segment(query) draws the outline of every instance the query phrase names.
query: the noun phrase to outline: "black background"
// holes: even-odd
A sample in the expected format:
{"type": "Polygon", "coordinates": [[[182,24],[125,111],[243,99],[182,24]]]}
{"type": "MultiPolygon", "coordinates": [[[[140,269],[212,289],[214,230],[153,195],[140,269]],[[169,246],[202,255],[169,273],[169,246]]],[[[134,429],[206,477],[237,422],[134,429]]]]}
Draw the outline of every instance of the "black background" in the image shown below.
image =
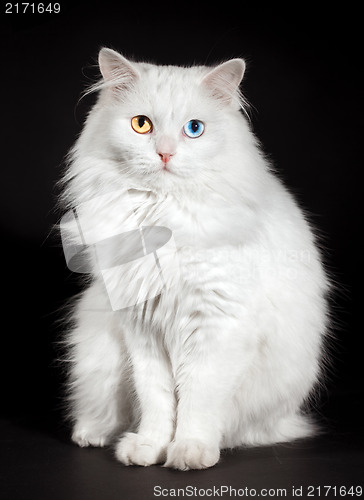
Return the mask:
{"type": "Polygon", "coordinates": [[[359,274],[361,270],[362,184],[362,131],[363,102],[361,10],[332,5],[327,9],[300,3],[264,6],[258,2],[204,3],[180,2],[157,6],[151,3],[125,2],[60,1],[61,14],[5,14],[1,4],[1,190],[2,282],[1,395],[3,417],[38,420],[46,425],[60,422],[63,377],[62,368],[56,361],[60,353],[56,343],[62,339],[63,303],[80,288],[76,277],[66,268],[59,239],[51,230],[59,216],[55,208],[58,193],[55,185],[61,174],[64,156],[75,140],[94,97],[90,96],[78,103],[81,92],[98,74],[96,63],[98,50],[103,46],[115,48],[128,57],[163,64],[212,64],[233,57],[245,57],[248,67],[242,88],[253,108],[251,113],[253,128],[281,177],[307,211],[323,242],[325,261],[336,287],[332,302],[334,340],[330,341],[331,368],[317,404],[320,417],[331,428],[361,425],[363,327],[360,318],[362,300],[359,274]]]}

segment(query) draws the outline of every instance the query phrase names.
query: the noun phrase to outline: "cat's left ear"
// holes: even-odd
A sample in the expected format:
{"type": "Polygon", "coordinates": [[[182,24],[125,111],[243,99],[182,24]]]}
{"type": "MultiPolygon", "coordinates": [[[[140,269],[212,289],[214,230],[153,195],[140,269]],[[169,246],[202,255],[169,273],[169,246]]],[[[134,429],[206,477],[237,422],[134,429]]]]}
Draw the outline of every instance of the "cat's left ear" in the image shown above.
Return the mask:
{"type": "Polygon", "coordinates": [[[245,61],[239,58],[235,58],[223,63],[213,69],[206,74],[203,79],[202,82],[209,90],[213,97],[228,104],[237,96],[237,92],[239,85],[243,78],[246,66],[245,61]]]}
{"type": "Polygon", "coordinates": [[[126,89],[132,85],[133,81],[137,80],[139,76],[139,73],[133,64],[119,53],[109,48],[102,48],[99,53],[99,58],[98,58],[100,70],[105,81],[114,91],[119,91],[126,89]]]}

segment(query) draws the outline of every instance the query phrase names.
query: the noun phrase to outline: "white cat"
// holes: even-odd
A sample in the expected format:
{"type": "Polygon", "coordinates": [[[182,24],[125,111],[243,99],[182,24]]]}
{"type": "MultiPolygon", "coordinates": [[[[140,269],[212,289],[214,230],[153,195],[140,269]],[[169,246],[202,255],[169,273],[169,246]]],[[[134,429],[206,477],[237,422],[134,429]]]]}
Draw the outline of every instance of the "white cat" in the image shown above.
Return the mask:
{"type": "MultiPolygon", "coordinates": [[[[89,232],[88,242],[97,242],[126,229],[161,226],[172,230],[179,270],[165,273],[165,286],[161,293],[143,302],[138,297],[130,307],[111,308],[104,275],[90,247],[88,262],[92,269],[92,281],[75,306],[74,325],[68,337],[70,362],[70,406],[74,427],[72,439],[81,446],[103,446],[119,436],[115,455],[124,465],[149,465],[159,463],[182,470],[209,468],[218,462],[221,449],[249,445],[263,445],[311,436],[315,427],[302,409],[320,379],[323,340],[327,326],[326,295],[329,287],[311,229],[294,200],[271,170],[241,110],[244,103],[238,88],[246,66],[242,59],[233,59],[213,68],[201,66],[187,68],[131,62],[113,50],[102,48],[98,58],[103,80],[92,89],[100,91],[98,101],[90,113],[82,133],[72,151],[64,182],[63,207],[79,210],[94,200],[94,212],[83,209],[82,216],[89,232]],[[122,200],[111,194],[127,192],[133,206],[122,210],[122,200]]],[[[120,295],[127,291],[119,275],[111,269],[108,287],[120,295]]],[[[112,253],[123,250],[116,243],[107,250],[112,253]]],[[[144,286],[149,280],[148,269],[144,271],[144,286]]]]}

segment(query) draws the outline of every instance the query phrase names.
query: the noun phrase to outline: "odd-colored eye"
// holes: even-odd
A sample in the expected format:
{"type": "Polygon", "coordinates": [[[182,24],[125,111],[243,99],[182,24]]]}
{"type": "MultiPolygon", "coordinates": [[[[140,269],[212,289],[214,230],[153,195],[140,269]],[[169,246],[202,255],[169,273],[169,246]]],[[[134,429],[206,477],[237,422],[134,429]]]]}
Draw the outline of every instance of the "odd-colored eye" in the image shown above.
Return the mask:
{"type": "Polygon", "coordinates": [[[201,136],[204,131],[204,123],[199,120],[193,119],[186,123],[183,128],[183,131],[186,136],[190,138],[197,138],[201,136]]]}
{"type": "Polygon", "coordinates": [[[153,127],[151,120],[147,117],[143,115],[140,115],[133,117],[131,121],[131,125],[134,131],[140,134],[144,134],[150,132],[152,132],[151,131],[153,127]]]}

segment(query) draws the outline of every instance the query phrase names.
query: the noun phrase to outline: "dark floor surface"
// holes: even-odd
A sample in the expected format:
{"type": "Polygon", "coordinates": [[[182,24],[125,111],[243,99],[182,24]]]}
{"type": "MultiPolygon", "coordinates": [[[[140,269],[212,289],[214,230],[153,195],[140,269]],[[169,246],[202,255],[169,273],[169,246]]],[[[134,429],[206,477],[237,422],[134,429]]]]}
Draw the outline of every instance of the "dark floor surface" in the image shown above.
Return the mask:
{"type": "Polygon", "coordinates": [[[56,416],[39,418],[15,417],[0,420],[2,463],[0,495],[7,500],[29,499],[48,500],[99,500],[146,500],[154,498],[199,498],[203,497],[222,498],[282,497],[287,498],[360,498],[358,486],[364,486],[364,428],[362,416],[360,395],[350,395],[350,405],[346,405],[345,398],[335,400],[336,414],[331,418],[324,418],[327,432],[315,438],[294,443],[250,449],[243,449],[223,452],[220,463],[210,470],[181,472],[155,466],[145,468],[123,466],[114,459],[112,448],[98,449],[80,449],[69,441],[69,430],[56,416]],[[345,406],[350,407],[351,415],[345,412],[345,406]]]}

